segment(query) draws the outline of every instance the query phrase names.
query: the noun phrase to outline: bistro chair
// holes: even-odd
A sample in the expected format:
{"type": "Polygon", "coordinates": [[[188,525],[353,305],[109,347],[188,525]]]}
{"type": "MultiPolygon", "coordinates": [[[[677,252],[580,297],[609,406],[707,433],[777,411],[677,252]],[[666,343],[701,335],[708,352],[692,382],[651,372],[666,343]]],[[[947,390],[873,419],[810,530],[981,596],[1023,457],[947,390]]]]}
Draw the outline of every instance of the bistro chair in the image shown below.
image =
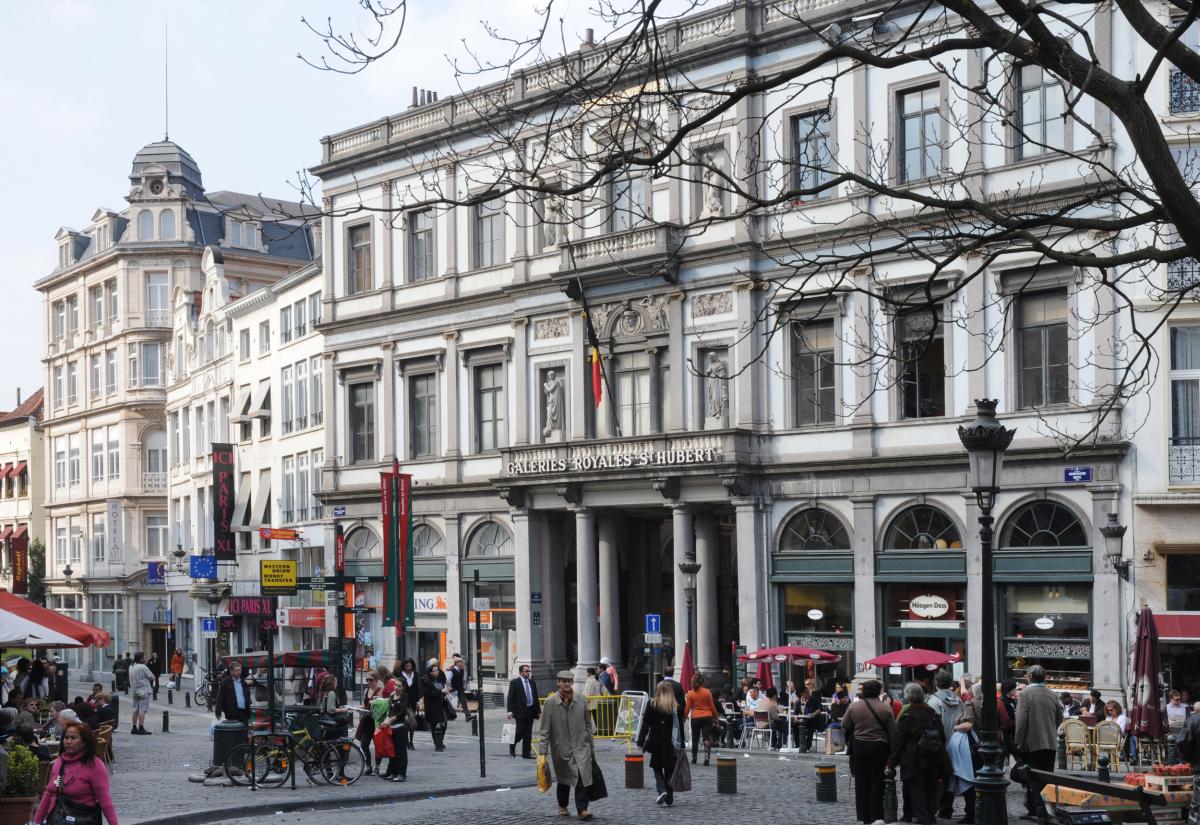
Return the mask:
{"type": "Polygon", "coordinates": [[[1124,736],[1119,725],[1109,719],[1097,723],[1094,729],[1094,737],[1093,752],[1097,763],[1101,755],[1108,756],[1112,770],[1116,771],[1120,770],[1121,759],[1124,743],[1124,736]]]}
{"type": "Polygon", "coordinates": [[[1064,720],[1059,729],[1059,733],[1063,736],[1067,760],[1067,768],[1071,769],[1073,761],[1079,764],[1080,769],[1087,770],[1091,768],[1093,747],[1089,735],[1089,730],[1085,723],[1076,718],[1064,720]]]}
{"type": "Polygon", "coordinates": [[[754,711],[753,718],[753,726],[750,730],[749,745],[751,749],[758,747],[771,751],[773,731],[771,727],[769,714],[765,711],[754,711]]]}

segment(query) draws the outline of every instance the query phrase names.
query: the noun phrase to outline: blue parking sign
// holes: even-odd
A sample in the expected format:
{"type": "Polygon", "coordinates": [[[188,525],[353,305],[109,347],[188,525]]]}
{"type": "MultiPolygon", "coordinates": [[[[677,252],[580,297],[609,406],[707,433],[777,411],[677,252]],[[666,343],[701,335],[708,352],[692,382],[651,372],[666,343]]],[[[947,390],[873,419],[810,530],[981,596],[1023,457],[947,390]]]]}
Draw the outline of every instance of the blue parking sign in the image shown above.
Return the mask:
{"type": "Polygon", "coordinates": [[[661,633],[661,614],[645,614],[645,633],[652,634],[661,633]]]}

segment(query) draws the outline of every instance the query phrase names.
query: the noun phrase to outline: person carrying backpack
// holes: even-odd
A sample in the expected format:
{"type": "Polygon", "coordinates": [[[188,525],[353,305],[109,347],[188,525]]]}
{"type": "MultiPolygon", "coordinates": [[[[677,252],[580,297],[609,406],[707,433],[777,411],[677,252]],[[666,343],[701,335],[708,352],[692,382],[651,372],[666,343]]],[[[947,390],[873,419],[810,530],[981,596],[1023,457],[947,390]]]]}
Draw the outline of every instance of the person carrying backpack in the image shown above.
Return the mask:
{"type": "Polygon", "coordinates": [[[946,740],[939,714],[926,703],[925,691],[919,684],[909,683],[904,690],[905,711],[896,723],[896,734],[893,741],[889,765],[898,767],[911,808],[914,821],[922,825],[935,825],[940,798],[939,783],[947,772],[946,740]]]}

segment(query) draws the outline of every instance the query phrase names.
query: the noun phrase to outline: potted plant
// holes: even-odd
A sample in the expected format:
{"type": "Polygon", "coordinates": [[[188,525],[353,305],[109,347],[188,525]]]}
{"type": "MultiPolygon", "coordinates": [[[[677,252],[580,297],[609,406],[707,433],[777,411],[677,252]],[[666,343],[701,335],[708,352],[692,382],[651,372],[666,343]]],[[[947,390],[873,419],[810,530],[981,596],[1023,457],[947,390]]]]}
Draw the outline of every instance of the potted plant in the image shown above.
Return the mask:
{"type": "Polygon", "coordinates": [[[36,756],[24,745],[11,743],[7,746],[8,764],[7,779],[0,802],[0,825],[24,825],[31,820],[34,806],[41,792],[40,763],[36,756]]]}

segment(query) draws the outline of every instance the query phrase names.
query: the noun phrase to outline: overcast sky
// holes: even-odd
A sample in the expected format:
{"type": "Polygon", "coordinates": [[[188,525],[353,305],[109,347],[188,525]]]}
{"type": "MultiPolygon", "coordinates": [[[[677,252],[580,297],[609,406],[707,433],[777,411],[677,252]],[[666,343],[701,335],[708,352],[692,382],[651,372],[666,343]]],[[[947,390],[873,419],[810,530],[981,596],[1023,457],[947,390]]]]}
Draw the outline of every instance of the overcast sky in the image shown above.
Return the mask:
{"type": "MultiPolygon", "coordinates": [[[[54,237],[60,225],[83,229],[97,207],[123,208],[132,158],[143,145],[163,138],[163,26],[169,24],[170,136],[197,160],[207,190],[227,189],[290,198],[297,171],[320,161],[319,137],[407,108],[414,84],[447,95],[458,87],[445,56],[463,56],[462,39],[477,48],[490,44],[480,24],[483,17],[507,33],[527,35],[534,20],[531,0],[412,0],[401,48],[361,75],[341,76],[308,68],[295,55],[320,55],[321,43],[299,22],[302,16],[322,23],[330,15],[343,31],[365,23],[356,0],[13,0],[4,4],[4,25],[0,32],[0,107],[6,127],[0,131],[0,155],[3,159],[3,218],[0,222],[6,354],[0,362],[0,410],[13,407],[18,385],[25,396],[43,384],[43,309],[32,283],[52,271],[57,255],[54,237]]],[[[572,0],[572,8],[560,9],[572,49],[583,26],[604,27],[586,17],[586,0],[572,0]]]]}

